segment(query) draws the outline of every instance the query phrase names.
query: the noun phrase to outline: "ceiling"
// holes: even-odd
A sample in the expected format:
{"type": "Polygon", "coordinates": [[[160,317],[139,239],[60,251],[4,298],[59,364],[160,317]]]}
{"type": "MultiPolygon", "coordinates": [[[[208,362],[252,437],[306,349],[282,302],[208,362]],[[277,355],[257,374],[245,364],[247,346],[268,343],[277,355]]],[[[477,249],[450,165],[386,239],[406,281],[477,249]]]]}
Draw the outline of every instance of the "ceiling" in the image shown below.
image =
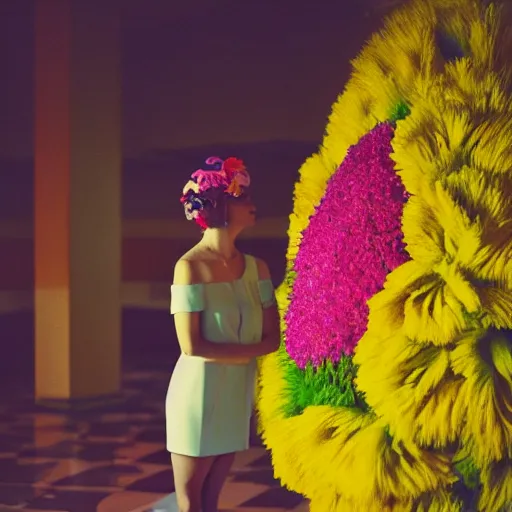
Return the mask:
{"type": "MultiPolygon", "coordinates": [[[[148,28],[152,26],[172,23],[195,17],[203,18],[214,12],[229,10],[240,5],[240,0],[120,0],[120,7],[124,23],[130,28],[148,28]]],[[[338,3],[346,6],[347,11],[354,11],[363,12],[367,15],[376,15],[380,16],[399,5],[403,4],[405,0],[308,0],[312,5],[316,4],[316,9],[321,9],[323,5],[338,3]]],[[[292,9],[297,6],[296,0],[273,0],[269,4],[269,10],[275,7],[288,7],[292,9]]]]}
{"type": "MultiPolygon", "coordinates": [[[[107,0],[105,1],[118,3],[124,26],[128,29],[142,30],[177,23],[186,19],[207,17],[211,14],[228,11],[232,8],[240,8],[241,0],[107,0]]],[[[333,5],[339,4],[336,9],[340,10],[340,3],[348,14],[353,13],[363,13],[367,16],[381,16],[398,5],[402,4],[407,0],[308,0],[304,0],[300,7],[304,8],[308,3],[319,10],[331,11],[333,5]]],[[[30,16],[35,2],[40,1],[44,2],[49,0],[0,0],[0,17],[6,23],[14,18],[25,18],[30,16]]],[[[295,9],[299,7],[296,0],[257,0],[258,5],[267,3],[270,17],[273,9],[295,9]]],[[[250,0],[246,0],[250,11],[250,0]]],[[[106,0],[89,0],[93,1],[103,2],[106,0]]],[[[87,0],[72,0],[78,2],[87,0]]]]}
{"type": "Polygon", "coordinates": [[[124,22],[131,26],[135,27],[156,25],[183,20],[185,18],[198,16],[205,17],[210,12],[222,9],[229,8],[230,4],[239,3],[234,0],[122,0],[120,5],[121,13],[124,22]]]}

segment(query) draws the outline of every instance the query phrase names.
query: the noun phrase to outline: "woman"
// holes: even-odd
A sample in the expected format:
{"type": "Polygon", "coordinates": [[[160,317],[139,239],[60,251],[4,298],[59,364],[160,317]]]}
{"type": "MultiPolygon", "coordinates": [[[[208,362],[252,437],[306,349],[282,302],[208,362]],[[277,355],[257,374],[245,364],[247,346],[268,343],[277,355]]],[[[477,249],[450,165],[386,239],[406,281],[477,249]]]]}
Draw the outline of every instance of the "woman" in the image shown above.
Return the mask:
{"type": "Polygon", "coordinates": [[[206,161],[209,169],[195,171],[184,189],[182,199],[187,219],[196,221],[203,230],[202,240],[177,262],[171,292],[171,313],[174,317],[181,354],[172,376],[166,400],[167,447],[171,454],[177,500],[180,512],[217,512],[220,493],[237,452],[248,448],[256,369],[256,358],[278,349],[280,340],[279,321],[268,267],[263,261],[240,253],[235,246],[236,238],[244,229],[254,225],[256,211],[249,194],[250,177],[242,161],[232,157],[224,161],[212,157],[206,161]]]}

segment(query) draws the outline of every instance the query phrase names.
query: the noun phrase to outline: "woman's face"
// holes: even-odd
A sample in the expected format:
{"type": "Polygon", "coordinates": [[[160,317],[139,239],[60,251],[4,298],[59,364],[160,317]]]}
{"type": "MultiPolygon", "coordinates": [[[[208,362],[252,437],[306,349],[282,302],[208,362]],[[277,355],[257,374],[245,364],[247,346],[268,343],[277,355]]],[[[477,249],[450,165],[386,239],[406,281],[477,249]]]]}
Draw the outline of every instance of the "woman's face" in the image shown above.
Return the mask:
{"type": "Polygon", "coordinates": [[[243,195],[237,198],[230,198],[228,201],[228,224],[236,229],[242,230],[246,228],[254,226],[256,222],[256,208],[249,193],[244,193],[243,195]]]}

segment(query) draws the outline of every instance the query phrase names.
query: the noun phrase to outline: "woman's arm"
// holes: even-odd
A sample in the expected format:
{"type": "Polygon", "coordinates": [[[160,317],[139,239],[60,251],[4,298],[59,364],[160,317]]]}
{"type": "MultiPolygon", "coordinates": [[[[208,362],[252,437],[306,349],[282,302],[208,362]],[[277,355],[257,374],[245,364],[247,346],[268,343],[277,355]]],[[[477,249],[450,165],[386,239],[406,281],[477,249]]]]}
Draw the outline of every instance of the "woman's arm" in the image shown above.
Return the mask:
{"type": "MultiPolygon", "coordinates": [[[[201,333],[200,320],[200,313],[179,312],[174,314],[175,327],[181,350],[186,355],[202,357],[212,361],[228,363],[246,363],[251,359],[274,351],[274,338],[263,339],[261,343],[251,344],[227,343],[215,343],[204,339],[201,333]]],[[[175,268],[174,284],[193,284],[198,282],[198,277],[193,262],[185,260],[179,260],[175,268]]],[[[270,316],[265,310],[264,317],[270,316]]]]}
{"type": "MultiPolygon", "coordinates": [[[[261,340],[261,343],[252,343],[247,345],[239,343],[216,343],[206,340],[201,336],[200,321],[200,313],[176,313],[174,316],[174,322],[181,350],[185,354],[189,356],[197,356],[214,361],[222,363],[246,363],[251,359],[273,352],[279,348],[279,337],[269,334],[261,340]]],[[[264,311],[264,324],[273,324],[273,315],[270,314],[269,310],[264,311]],[[265,321],[268,317],[271,321],[265,321]]]]}
{"type": "MultiPolygon", "coordinates": [[[[280,320],[277,306],[274,299],[271,305],[263,308],[262,342],[261,343],[265,351],[262,355],[274,352],[279,349],[281,336],[280,327],[280,320]]],[[[256,259],[258,270],[259,279],[262,281],[271,280],[271,275],[267,264],[262,259],[256,259]]]]}
{"type": "Polygon", "coordinates": [[[272,337],[267,340],[263,339],[261,343],[249,344],[244,344],[228,342],[217,343],[206,340],[201,336],[200,329],[200,313],[175,313],[175,323],[177,335],[181,350],[186,355],[202,357],[206,359],[219,362],[246,363],[252,358],[259,357],[275,350],[272,337]]]}

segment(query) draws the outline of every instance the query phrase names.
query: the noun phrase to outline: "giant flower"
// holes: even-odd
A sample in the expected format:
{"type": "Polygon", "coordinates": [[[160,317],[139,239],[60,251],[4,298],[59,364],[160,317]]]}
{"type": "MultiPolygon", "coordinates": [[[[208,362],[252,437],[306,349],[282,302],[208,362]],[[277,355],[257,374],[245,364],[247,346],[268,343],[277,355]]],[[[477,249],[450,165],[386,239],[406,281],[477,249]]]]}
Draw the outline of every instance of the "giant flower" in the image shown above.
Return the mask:
{"type": "Polygon", "coordinates": [[[512,501],[512,186],[512,68],[505,57],[512,55],[509,21],[500,7],[472,0],[417,0],[390,17],[353,63],[353,76],[334,105],[320,150],[303,164],[294,194],[294,208],[290,218],[286,277],[278,292],[283,334],[281,350],[261,360],[258,406],[262,436],[272,454],[275,473],[284,485],[310,498],[312,512],[405,511],[409,512],[460,511],[469,506],[484,512],[499,512],[512,501]]]}
{"type": "Polygon", "coordinates": [[[310,361],[315,367],[327,360],[337,363],[343,355],[351,355],[357,343],[366,330],[368,313],[367,300],[381,289],[387,274],[408,259],[402,240],[401,217],[406,194],[390,157],[394,129],[390,123],[383,123],[364,136],[359,143],[349,151],[345,160],[329,182],[324,196],[303,235],[301,249],[294,262],[293,270],[296,274],[292,295],[293,299],[286,313],[288,353],[301,369],[310,361]],[[337,268],[343,268],[347,271],[334,276],[332,272],[337,268]]]}

